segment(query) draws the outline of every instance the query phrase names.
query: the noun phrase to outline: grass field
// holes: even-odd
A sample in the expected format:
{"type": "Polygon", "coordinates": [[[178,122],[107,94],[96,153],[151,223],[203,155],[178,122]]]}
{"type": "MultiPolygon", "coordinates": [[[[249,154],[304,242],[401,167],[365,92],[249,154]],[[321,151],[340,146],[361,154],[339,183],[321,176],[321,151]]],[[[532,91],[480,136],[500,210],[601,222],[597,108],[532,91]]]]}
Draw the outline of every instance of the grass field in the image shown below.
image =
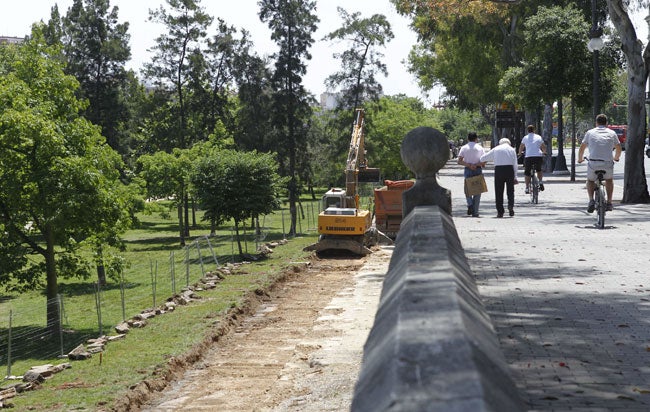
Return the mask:
{"type": "MultiPolygon", "coordinates": [[[[0,367],[8,367],[12,375],[21,375],[32,366],[66,362],[57,356],[66,353],[81,341],[99,336],[100,328],[104,334],[114,335],[113,326],[145,309],[161,303],[188,284],[192,284],[201,278],[204,272],[213,270],[220,265],[240,259],[230,226],[222,227],[215,236],[206,241],[209,230],[206,225],[199,225],[194,229],[185,249],[180,247],[175,219],[154,214],[140,216],[141,227],[126,233],[127,250],[121,255],[128,264],[122,279],[109,279],[107,286],[98,291],[95,279],[59,279],[63,307],[64,345],[58,340],[39,335],[45,326],[46,300],[42,291],[3,295],[0,305],[0,353],[0,367]],[[7,347],[7,334],[11,318],[12,346],[10,353],[7,347]],[[200,257],[197,244],[202,245],[200,257]]],[[[304,204],[297,235],[286,244],[275,248],[269,258],[243,265],[243,273],[226,277],[215,290],[201,292],[202,299],[151,320],[147,327],[130,331],[124,340],[110,342],[101,358],[96,355],[88,361],[73,361],[72,367],[47,380],[40,389],[21,394],[10,401],[19,410],[47,410],[51,411],[92,410],[108,407],[125,394],[128,388],[148,377],[171,357],[182,354],[202,340],[214,324],[227,310],[240,304],[247,292],[268,285],[294,262],[307,260],[309,253],[301,251],[303,247],[316,241],[315,220],[318,211],[315,205],[304,204]]],[[[262,219],[264,242],[282,239],[288,229],[289,217],[285,209],[262,219]]],[[[246,234],[247,242],[243,247],[253,255],[258,242],[249,229],[246,234]]],[[[10,385],[13,381],[5,381],[4,386],[10,385]]]]}

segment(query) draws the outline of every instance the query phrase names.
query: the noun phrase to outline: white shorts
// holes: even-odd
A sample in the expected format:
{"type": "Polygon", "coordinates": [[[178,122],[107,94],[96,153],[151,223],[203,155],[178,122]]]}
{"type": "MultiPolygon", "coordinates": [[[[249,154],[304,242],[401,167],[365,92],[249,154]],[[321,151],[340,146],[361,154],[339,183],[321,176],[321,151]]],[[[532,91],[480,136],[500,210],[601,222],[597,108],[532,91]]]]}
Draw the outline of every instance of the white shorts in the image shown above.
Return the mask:
{"type": "Polygon", "coordinates": [[[593,160],[588,160],[587,179],[593,182],[597,181],[596,170],[604,170],[605,172],[603,175],[605,180],[613,178],[613,169],[614,163],[613,161],[593,160]]]}

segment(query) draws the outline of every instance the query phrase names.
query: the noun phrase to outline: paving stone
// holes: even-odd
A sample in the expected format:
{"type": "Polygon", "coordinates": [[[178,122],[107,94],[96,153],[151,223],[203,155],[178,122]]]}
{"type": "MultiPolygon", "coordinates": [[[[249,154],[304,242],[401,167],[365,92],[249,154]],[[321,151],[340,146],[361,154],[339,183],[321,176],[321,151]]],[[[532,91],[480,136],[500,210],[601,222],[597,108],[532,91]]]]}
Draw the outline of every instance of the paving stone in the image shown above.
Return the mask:
{"type": "MultiPolygon", "coordinates": [[[[482,196],[480,218],[466,217],[464,207],[462,169],[451,162],[439,173],[440,184],[452,191],[452,216],[483,301],[495,327],[501,347],[523,399],[527,401],[530,411],[650,411],[650,281],[648,275],[650,248],[650,205],[615,204],[614,211],[607,214],[605,230],[594,228],[595,215],[586,213],[585,165],[577,165],[577,182],[570,182],[568,176],[544,176],[546,191],[540,193],[540,203],[534,206],[523,193],[523,184],[516,186],[515,217],[497,219],[494,203],[492,172],[489,166],[485,172],[489,191],[482,196]]],[[[622,187],[616,186],[614,200],[622,197],[622,187]]],[[[614,170],[621,174],[624,166],[619,163],[614,170]]]]}

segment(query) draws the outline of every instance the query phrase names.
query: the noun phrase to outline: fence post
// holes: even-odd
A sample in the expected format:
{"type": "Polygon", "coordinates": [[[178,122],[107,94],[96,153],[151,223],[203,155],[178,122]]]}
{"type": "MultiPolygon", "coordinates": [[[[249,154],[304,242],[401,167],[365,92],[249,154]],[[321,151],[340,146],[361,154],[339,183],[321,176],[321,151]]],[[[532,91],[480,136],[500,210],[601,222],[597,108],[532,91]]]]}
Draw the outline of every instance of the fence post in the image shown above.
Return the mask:
{"type": "Polygon", "coordinates": [[[185,250],[186,254],[185,258],[186,268],[186,287],[189,287],[190,281],[190,257],[189,246],[185,246],[185,250]]]}
{"type": "Polygon", "coordinates": [[[122,321],[126,321],[125,300],[125,294],[124,279],[123,270],[120,266],[119,270],[120,280],[120,291],[121,299],[122,317],[122,321]]]}
{"type": "Polygon", "coordinates": [[[245,253],[249,254],[248,253],[248,242],[247,237],[246,224],[244,220],[243,229],[244,233],[243,234],[245,246],[245,253]]]}
{"type": "Polygon", "coordinates": [[[281,212],[282,225],[282,229],[283,239],[286,240],[285,219],[284,221],[284,209],[282,209],[281,212]]]}
{"type": "Polygon", "coordinates": [[[209,248],[214,260],[216,266],[218,267],[219,265],[217,257],[212,246],[208,235],[205,236],[209,248]]]}
{"type": "Polygon", "coordinates": [[[12,326],[13,310],[11,309],[10,308],[9,315],[8,339],[7,352],[7,374],[6,378],[10,377],[11,375],[12,357],[11,359],[12,343],[12,326]]]}
{"type": "Polygon", "coordinates": [[[156,305],[156,297],[157,277],[157,260],[155,263],[155,272],[154,269],[154,262],[150,260],[150,265],[151,279],[152,285],[153,303],[153,307],[157,306],[156,305]]]}
{"type": "Polygon", "coordinates": [[[174,250],[170,251],[170,269],[172,288],[172,294],[174,295],[176,294],[175,273],[174,257],[175,255],[174,250]]]}
{"type": "Polygon", "coordinates": [[[234,229],[231,228],[231,261],[234,265],[234,257],[235,253],[234,246],[235,239],[234,238],[234,229]]]}
{"type": "Polygon", "coordinates": [[[57,300],[59,311],[59,327],[60,351],[60,355],[64,357],[64,344],[63,323],[64,312],[63,309],[63,302],[61,294],[57,294],[57,300]]]}
{"type": "Polygon", "coordinates": [[[200,264],[201,270],[202,278],[205,277],[205,273],[203,264],[200,246],[198,239],[194,242],[196,242],[196,244],[198,252],[198,256],[200,264]]]}
{"type": "Polygon", "coordinates": [[[100,282],[96,282],[95,284],[96,294],[96,299],[95,300],[98,319],[99,331],[99,336],[102,336],[103,334],[102,318],[101,313],[101,287],[100,282]]]}

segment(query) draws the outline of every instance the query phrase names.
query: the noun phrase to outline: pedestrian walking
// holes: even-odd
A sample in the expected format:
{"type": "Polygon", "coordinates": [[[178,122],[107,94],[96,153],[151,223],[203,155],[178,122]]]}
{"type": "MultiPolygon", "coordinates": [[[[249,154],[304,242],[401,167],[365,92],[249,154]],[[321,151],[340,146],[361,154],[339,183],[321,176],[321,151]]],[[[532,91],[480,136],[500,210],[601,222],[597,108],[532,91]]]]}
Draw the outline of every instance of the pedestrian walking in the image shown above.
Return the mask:
{"type": "Polygon", "coordinates": [[[617,134],[612,130],[607,127],[607,118],[605,114],[599,114],[596,118],[596,127],[587,131],[581,144],[578,155],[578,163],[583,163],[585,150],[589,150],[589,159],[587,173],[587,189],[589,200],[587,211],[591,214],[595,209],[594,194],[597,178],[595,170],[604,170],[605,188],[607,198],[606,211],[613,211],[612,201],[614,185],[613,182],[613,167],[614,161],[618,162],[620,158],[622,149],[617,134]]]}
{"type": "Polygon", "coordinates": [[[519,155],[525,152],[524,164],[525,184],[525,193],[528,194],[530,189],[530,184],[532,173],[536,173],[539,181],[539,190],[544,191],[542,165],[543,161],[543,157],[546,153],[546,147],[541,136],[535,133],[535,127],[532,125],[528,125],[527,128],[528,134],[522,138],[522,141],[519,147],[519,155]]]}
{"type": "MultiPolygon", "coordinates": [[[[482,173],[482,165],[480,158],[485,153],[483,147],[477,142],[478,138],[476,132],[470,132],[468,135],[468,143],[462,146],[459,152],[457,163],[464,166],[464,177],[467,178],[483,174],[482,173]]],[[[470,215],[474,217],[479,217],[479,210],[481,193],[473,195],[466,195],[467,211],[467,215],[470,215]]]]}
{"type": "Polygon", "coordinates": [[[480,161],[484,163],[491,161],[494,163],[494,177],[495,199],[498,219],[504,217],[504,189],[506,190],[508,211],[511,217],[515,215],[514,208],[514,186],[518,183],[517,178],[517,172],[518,166],[517,159],[517,155],[508,138],[502,138],[497,146],[488,152],[481,156],[480,161]]]}

